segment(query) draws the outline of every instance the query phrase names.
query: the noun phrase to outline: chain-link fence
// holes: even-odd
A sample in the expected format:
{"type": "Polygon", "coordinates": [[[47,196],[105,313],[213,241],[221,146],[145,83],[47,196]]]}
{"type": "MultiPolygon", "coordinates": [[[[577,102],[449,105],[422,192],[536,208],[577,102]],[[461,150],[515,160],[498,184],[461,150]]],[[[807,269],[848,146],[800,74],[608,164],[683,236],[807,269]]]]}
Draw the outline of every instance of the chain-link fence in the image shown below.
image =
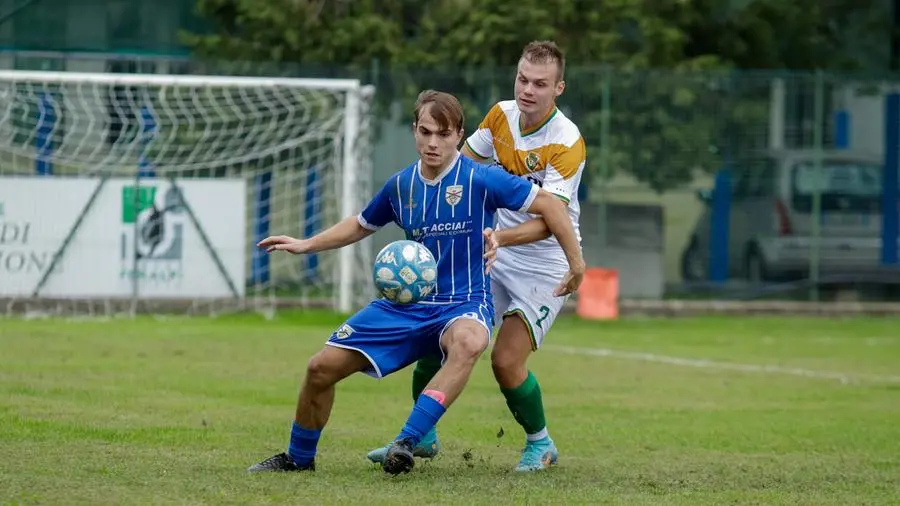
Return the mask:
{"type": "MultiPolygon", "coordinates": [[[[619,270],[622,296],[648,298],[679,297],[821,299],[839,293],[883,300],[895,297],[897,216],[896,163],[897,139],[895,112],[890,108],[893,82],[868,76],[814,73],[623,71],[570,66],[559,108],[579,125],[589,148],[587,174],[583,181],[581,229],[588,263],[619,270]]],[[[375,86],[375,185],[416,157],[409,131],[410,107],[419,90],[431,87],[455,93],[464,103],[470,133],[495,101],[512,98],[514,69],[403,69],[373,66],[363,71],[278,65],[196,62],[187,59],[113,56],[95,57],[19,52],[0,62],[5,67],[83,71],[268,75],[315,77],[354,77],[375,86]]]]}

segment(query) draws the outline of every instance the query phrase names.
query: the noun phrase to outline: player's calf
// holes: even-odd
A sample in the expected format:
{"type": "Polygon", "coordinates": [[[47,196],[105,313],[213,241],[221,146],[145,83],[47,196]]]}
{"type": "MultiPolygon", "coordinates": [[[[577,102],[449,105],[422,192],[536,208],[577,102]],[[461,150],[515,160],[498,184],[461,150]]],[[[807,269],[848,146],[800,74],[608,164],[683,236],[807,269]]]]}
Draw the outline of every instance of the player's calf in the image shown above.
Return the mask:
{"type": "Polygon", "coordinates": [[[248,472],[315,471],[315,460],[319,439],[330,414],[334,397],[334,385],[351,374],[362,369],[369,361],[359,352],[327,346],[310,359],[298,400],[287,452],[274,455],[248,468],[248,472]]]}
{"type": "Polygon", "coordinates": [[[447,358],[443,366],[418,398],[401,432],[387,451],[382,464],[384,471],[393,474],[409,471],[413,466],[414,449],[428,432],[433,429],[446,410],[460,394],[465,385],[478,358],[488,344],[488,329],[486,324],[477,318],[476,313],[466,313],[451,320],[439,338],[447,358]]]}
{"type": "Polygon", "coordinates": [[[526,362],[532,351],[532,336],[537,333],[529,330],[526,318],[528,311],[520,311],[504,319],[491,355],[493,372],[503,394],[510,412],[526,433],[526,445],[516,471],[533,471],[545,469],[556,463],[559,453],[548,433],[540,386],[536,377],[527,369],[526,362]]]}
{"type": "Polygon", "coordinates": [[[528,375],[527,360],[532,352],[532,346],[530,338],[520,318],[513,316],[505,319],[501,329],[502,335],[498,334],[497,341],[491,353],[491,365],[493,374],[500,388],[514,388],[522,383],[528,375]],[[510,327],[521,327],[521,334],[510,332],[510,327]]]}
{"type": "Polygon", "coordinates": [[[466,384],[475,365],[489,343],[489,332],[487,326],[479,320],[467,317],[460,317],[451,323],[441,337],[441,344],[445,352],[446,358],[445,363],[428,385],[428,389],[441,392],[444,396],[442,403],[446,406],[450,406],[459,396],[466,384]]]}

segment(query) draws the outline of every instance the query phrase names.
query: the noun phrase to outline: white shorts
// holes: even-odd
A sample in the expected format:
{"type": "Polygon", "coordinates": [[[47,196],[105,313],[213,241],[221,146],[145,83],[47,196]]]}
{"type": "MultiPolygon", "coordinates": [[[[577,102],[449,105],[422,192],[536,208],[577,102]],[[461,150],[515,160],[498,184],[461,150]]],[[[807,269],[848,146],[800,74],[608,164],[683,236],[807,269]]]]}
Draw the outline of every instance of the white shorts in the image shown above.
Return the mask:
{"type": "Polygon", "coordinates": [[[568,270],[566,265],[558,262],[543,262],[539,259],[522,257],[507,250],[500,250],[491,272],[491,287],[495,311],[494,326],[499,329],[505,316],[518,315],[525,323],[530,335],[533,350],[537,350],[569,296],[558,297],[552,294],[568,270]]]}

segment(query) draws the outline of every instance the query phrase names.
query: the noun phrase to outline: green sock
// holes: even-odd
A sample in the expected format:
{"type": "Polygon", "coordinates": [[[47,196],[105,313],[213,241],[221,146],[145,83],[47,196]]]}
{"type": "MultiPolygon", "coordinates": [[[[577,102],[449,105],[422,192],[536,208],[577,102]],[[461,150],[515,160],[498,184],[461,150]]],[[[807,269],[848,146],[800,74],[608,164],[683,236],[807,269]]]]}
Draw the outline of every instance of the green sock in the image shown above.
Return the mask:
{"type": "Polygon", "coordinates": [[[546,423],[540,387],[535,376],[529,371],[528,375],[524,382],[517,387],[510,389],[500,388],[505,397],[508,406],[515,419],[523,428],[527,435],[536,435],[546,430],[546,423]]]}
{"type": "Polygon", "coordinates": [[[426,386],[441,368],[441,361],[439,357],[422,357],[417,363],[412,376],[412,396],[414,403],[426,386]]]}

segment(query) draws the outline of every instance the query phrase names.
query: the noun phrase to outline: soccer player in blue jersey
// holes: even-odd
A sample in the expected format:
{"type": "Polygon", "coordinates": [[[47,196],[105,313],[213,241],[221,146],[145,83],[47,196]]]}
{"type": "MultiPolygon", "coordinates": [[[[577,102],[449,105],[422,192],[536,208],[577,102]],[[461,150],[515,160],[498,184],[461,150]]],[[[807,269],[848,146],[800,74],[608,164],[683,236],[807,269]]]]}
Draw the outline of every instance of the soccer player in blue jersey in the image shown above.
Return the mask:
{"type": "Polygon", "coordinates": [[[317,445],[332,408],[336,383],[358,371],[377,377],[384,377],[426,356],[444,356],[444,364],[418,398],[406,422],[384,459],[383,470],[394,475],[413,468],[413,449],[460,395],[478,358],[489,343],[494,314],[484,237],[490,236],[495,213],[499,209],[519,210],[541,215],[567,255],[570,271],[557,290],[563,294],[577,290],[586,268],[571,220],[556,198],[531,183],[497,168],[482,165],[461,155],[457,149],[463,137],[463,109],[454,96],[431,90],[420,93],[415,107],[413,131],[420,160],[392,176],[358,216],[349,217],[308,240],[282,236],[268,237],[258,244],[269,252],[282,251],[299,254],[335,249],[357,242],[392,221],[405,230],[407,237],[424,244],[434,253],[438,264],[437,290],[424,301],[411,305],[399,305],[383,299],[377,299],[351,317],[333,333],[322,350],[310,359],[298,399],[287,452],[271,457],[248,468],[249,472],[314,470],[317,445]]]}
{"type": "MultiPolygon", "coordinates": [[[[491,352],[492,370],[511,414],[523,430],[526,441],[515,468],[519,472],[541,471],[557,463],[559,452],[548,430],[540,384],[527,364],[528,358],[540,348],[567,299],[550,292],[566,274],[568,266],[565,254],[542,220],[516,210],[498,209],[495,237],[495,246],[505,248],[490,271],[497,329],[491,352]]],[[[553,41],[533,41],[525,46],[518,62],[514,88],[515,100],[505,100],[494,105],[464,144],[461,153],[475,161],[498,164],[510,173],[533,182],[556,197],[566,208],[577,234],[580,209],[578,190],[586,162],[585,142],[576,124],[556,107],[556,100],[564,92],[565,54],[553,41]]],[[[425,385],[441,367],[440,358],[424,357],[417,362],[412,375],[412,394],[414,403],[425,385]]],[[[424,437],[413,451],[417,457],[434,458],[441,448],[434,429],[424,437]]],[[[382,462],[389,445],[368,452],[367,457],[374,462],[382,462]]]]}

